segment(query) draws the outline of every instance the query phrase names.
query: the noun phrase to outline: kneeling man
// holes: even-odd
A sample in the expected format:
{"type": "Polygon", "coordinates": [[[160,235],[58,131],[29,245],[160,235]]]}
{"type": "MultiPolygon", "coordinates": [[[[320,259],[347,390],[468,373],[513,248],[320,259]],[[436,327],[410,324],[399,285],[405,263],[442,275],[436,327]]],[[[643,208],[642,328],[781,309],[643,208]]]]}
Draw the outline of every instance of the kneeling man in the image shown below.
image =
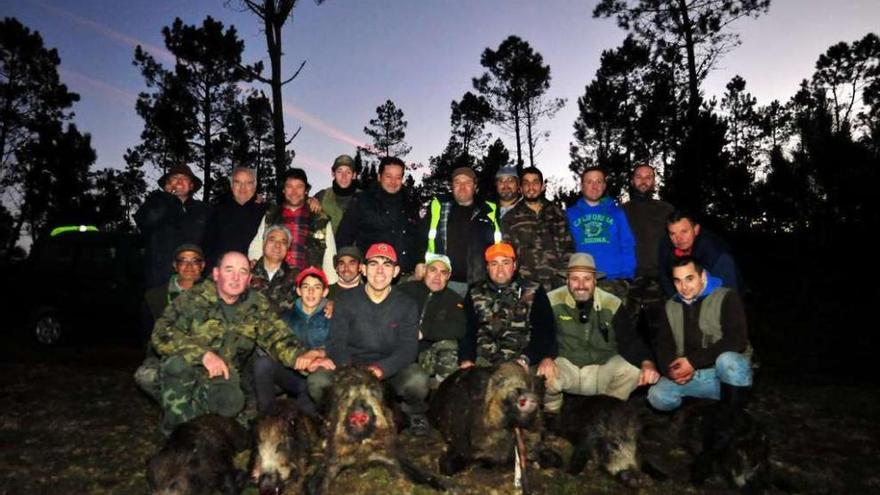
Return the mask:
{"type": "Polygon", "coordinates": [[[566,285],[551,291],[548,295],[556,321],[558,350],[558,355],[546,377],[545,411],[557,413],[561,406],[563,392],[581,395],[603,394],[626,400],[634,389],[641,385],[657,383],[659,376],[648,349],[635,330],[626,308],[618,297],[597,287],[597,280],[605,275],[597,270],[593,257],[585,253],[574,253],[568,262],[566,285]]]}
{"type": "Polygon", "coordinates": [[[743,305],[735,290],[723,287],[721,280],[710,275],[693,257],[682,257],[673,262],[671,274],[677,293],[666,303],[664,316],[661,320],[656,343],[656,353],[664,376],[648,391],[648,400],[653,407],[662,411],[674,410],[680,406],[683,396],[721,400],[736,406],[742,406],[752,383],[752,371],[749,357],[751,350],[747,334],[747,325],[743,305]]]}
{"type": "Polygon", "coordinates": [[[240,384],[239,369],[258,346],[283,365],[293,368],[301,356],[300,367],[304,369],[317,356],[317,352],[304,352],[304,347],[271,308],[268,299],[256,291],[248,290],[251,275],[249,261],[243,253],[229,252],[222,256],[212,273],[213,281],[206,281],[176,298],[156,322],[152,337],[153,345],[162,358],[160,369],[161,404],[164,410],[162,429],[167,435],[177,425],[204,414],[213,413],[228,417],[236,417],[245,406],[245,397],[240,384]]]}

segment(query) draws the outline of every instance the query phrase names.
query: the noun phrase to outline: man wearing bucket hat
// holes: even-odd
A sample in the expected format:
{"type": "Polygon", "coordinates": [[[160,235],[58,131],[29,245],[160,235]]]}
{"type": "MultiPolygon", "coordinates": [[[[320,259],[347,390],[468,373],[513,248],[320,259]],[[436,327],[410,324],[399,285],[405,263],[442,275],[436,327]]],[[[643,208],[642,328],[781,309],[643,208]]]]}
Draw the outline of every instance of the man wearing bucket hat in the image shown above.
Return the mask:
{"type": "Polygon", "coordinates": [[[637,386],[656,383],[659,375],[646,345],[635,332],[626,309],[619,298],[597,287],[597,281],[606,275],[597,270],[593,257],[585,253],[574,253],[568,263],[566,285],[551,291],[548,295],[556,321],[558,354],[546,378],[545,409],[549,412],[558,412],[561,406],[563,392],[581,395],[609,395],[625,401],[637,386]]]}
{"type": "Polygon", "coordinates": [[[498,243],[487,248],[485,254],[488,275],[488,279],[471,287],[465,300],[465,312],[467,319],[466,333],[459,346],[459,359],[461,368],[492,365],[507,361],[515,361],[527,368],[537,366],[539,375],[544,375],[556,356],[556,338],[552,310],[546,293],[540,283],[520,276],[517,272],[516,259],[513,247],[506,243],[498,243]]]}
{"type": "Polygon", "coordinates": [[[200,201],[191,196],[201,188],[202,183],[185,163],[173,165],[158,181],[159,190],[152,192],[134,215],[135,222],[146,239],[145,272],[145,287],[154,287],[167,283],[171,275],[171,269],[168,263],[178,245],[186,243],[201,245],[209,208],[200,201]]]}

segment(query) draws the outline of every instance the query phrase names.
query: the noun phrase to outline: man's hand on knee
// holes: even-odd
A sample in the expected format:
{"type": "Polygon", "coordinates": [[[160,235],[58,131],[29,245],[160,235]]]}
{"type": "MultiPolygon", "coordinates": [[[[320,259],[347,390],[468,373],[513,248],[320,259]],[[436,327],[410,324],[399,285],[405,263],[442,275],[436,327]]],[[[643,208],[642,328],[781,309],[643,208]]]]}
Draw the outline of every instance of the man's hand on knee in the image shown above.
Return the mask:
{"type": "Polygon", "coordinates": [[[642,362],[639,377],[638,386],[649,385],[655,384],[660,379],[660,375],[652,361],[647,360],[642,362]]]}
{"type": "Polygon", "coordinates": [[[224,379],[229,379],[229,371],[228,367],[221,357],[211,351],[207,351],[202,358],[202,363],[208,372],[209,377],[212,378],[223,375],[224,379]]]}

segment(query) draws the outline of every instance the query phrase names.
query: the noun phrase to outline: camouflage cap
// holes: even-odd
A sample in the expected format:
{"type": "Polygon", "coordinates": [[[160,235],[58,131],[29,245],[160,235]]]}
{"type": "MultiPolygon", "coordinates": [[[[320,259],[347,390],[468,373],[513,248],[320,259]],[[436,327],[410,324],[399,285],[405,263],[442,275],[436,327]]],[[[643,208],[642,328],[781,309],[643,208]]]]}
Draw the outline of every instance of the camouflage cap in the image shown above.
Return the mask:
{"type": "Polygon", "coordinates": [[[176,259],[179,254],[183,252],[189,251],[197,253],[200,257],[204,258],[204,253],[201,247],[193,243],[185,243],[178,246],[175,250],[173,255],[173,259],[176,259]]]}
{"type": "Polygon", "coordinates": [[[501,168],[496,172],[495,177],[496,180],[505,177],[517,177],[518,179],[518,174],[515,166],[506,166],[501,168]]]}
{"type": "Polygon", "coordinates": [[[332,167],[332,171],[334,171],[341,166],[350,167],[353,171],[355,167],[353,158],[351,156],[343,154],[335,158],[332,167]]]}

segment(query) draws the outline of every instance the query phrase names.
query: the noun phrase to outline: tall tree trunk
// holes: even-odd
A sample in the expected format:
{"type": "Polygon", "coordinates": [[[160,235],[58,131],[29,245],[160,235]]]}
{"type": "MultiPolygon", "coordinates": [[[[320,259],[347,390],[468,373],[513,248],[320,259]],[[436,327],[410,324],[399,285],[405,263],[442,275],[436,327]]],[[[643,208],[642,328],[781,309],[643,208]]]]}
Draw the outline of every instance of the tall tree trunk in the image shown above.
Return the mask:
{"type": "Polygon", "coordinates": [[[680,10],[681,26],[684,36],[687,59],[688,75],[689,96],[688,113],[688,122],[692,129],[696,126],[697,120],[697,115],[700,103],[699,90],[699,83],[696,68],[695,43],[693,36],[693,27],[689,15],[688,6],[686,0],[678,0],[678,5],[680,10]]]}
{"type": "Polygon", "coordinates": [[[528,103],[526,106],[526,126],[528,147],[530,162],[530,166],[535,167],[534,154],[534,143],[532,129],[533,131],[533,117],[531,107],[528,103]]]}
{"type": "Polygon", "coordinates": [[[518,175],[521,174],[523,166],[521,136],[520,125],[521,127],[521,118],[519,112],[519,108],[515,108],[513,112],[514,127],[517,151],[517,161],[516,166],[518,175]]]}
{"type": "Polygon", "coordinates": [[[281,16],[275,8],[274,0],[266,0],[265,5],[265,30],[271,68],[272,113],[274,155],[274,161],[276,176],[276,183],[280,186],[287,164],[286,147],[284,125],[282,95],[281,64],[281,31],[285,17],[281,16]]]}
{"type": "Polygon", "coordinates": [[[207,95],[209,95],[211,90],[206,88],[206,99],[203,109],[204,118],[203,125],[203,170],[204,174],[203,187],[203,202],[207,204],[211,198],[211,190],[213,186],[213,180],[211,172],[211,165],[213,161],[211,123],[212,113],[211,102],[207,95]]]}

